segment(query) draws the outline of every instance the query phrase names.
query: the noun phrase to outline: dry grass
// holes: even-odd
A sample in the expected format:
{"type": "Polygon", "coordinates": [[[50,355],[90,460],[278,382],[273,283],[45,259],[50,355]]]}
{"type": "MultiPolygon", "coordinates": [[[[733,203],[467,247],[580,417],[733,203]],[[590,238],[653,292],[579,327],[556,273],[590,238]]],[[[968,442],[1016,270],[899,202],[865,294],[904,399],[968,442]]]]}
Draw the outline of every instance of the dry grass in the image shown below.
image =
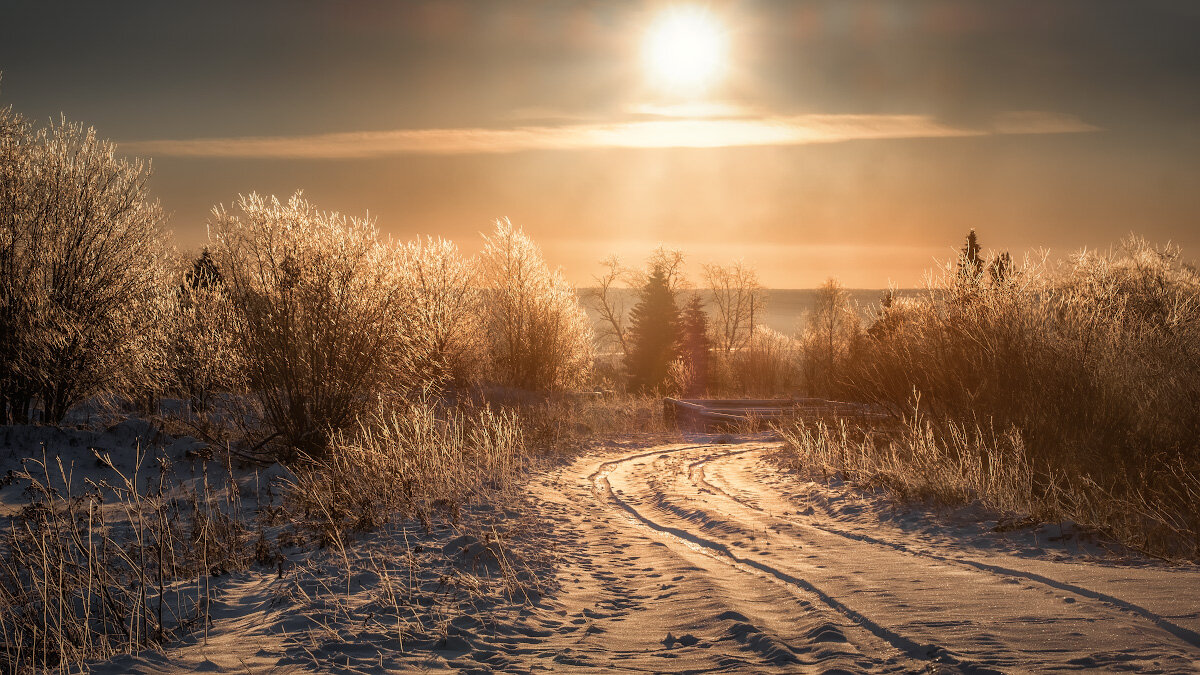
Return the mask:
{"type": "Polygon", "coordinates": [[[955,424],[937,428],[930,422],[917,418],[884,432],[841,423],[832,426],[822,422],[812,425],[793,424],[779,427],[778,431],[794,452],[792,466],[825,478],[836,476],[862,487],[882,487],[903,499],[926,501],[947,505],[977,502],[990,509],[1012,516],[1051,517],[1053,508],[1038,485],[1020,436],[1013,429],[1001,434],[955,424]]]}
{"type": "MultiPolygon", "coordinates": [[[[73,494],[70,469],[45,459],[28,461],[11,479],[28,481],[29,504],[13,517],[0,537],[0,668],[5,672],[84,669],[87,661],[155,647],[207,623],[211,576],[246,567],[253,560],[250,526],[244,521],[237,491],[219,495],[210,490],[207,473],[197,487],[187,488],[177,480],[168,461],[160,459],[154,475],[120,474],[114,483],[85,481],[83,491],[73,494]]],[[[97,460],[113,465],[105,455],[97,460]]]]}
{"type": "MultiPolygon", "coordinates": [[[[355,549],[355,535],[386,526],[416,523],[427,532],[445,525],[456,529],[470,508],[493,514],[488,529],[479,531],[479,545],[494,562],[498,582],[508,597],[520,600],[536,589],[539,581],[509,555],[507,515],[520,497],[519,486],[538,453],[528,440],[531,432],[562,439],[578,418],[550,418],[561,404],[546,403],[536,409],[491,407],[448,408],[432,403],[412,403],[378,410],[352,430],[336,433],[326,455],[297,465],[280,507],[253,509],[243,505],[230,461],[201,460],[202,476],[193,481],[179,479],[168,460],[160,459],[154,471],[119,476],[115,483],[85,481],[83,491],[73,494],[70,470],[55,460],[32,460],[9,480],[28,482],[29,504],[8,522],[0,544],[0,672],[80,670],[90,661],[157,648],[184,634],[207,628],[212,577],[262,564],[273,575],[282,549],[306,543],[328,548],[345,566],[347,585],[363,554],[355,549]],[[207,472],[215,467],[222,472],[211,484],[207,472]]],[[[458,582],[471,586],[475,577],[464,572],[458,582]]],[[[155,465],[139,456],[134,466],[155,465]]]]}
{"type": "Polygon", "coordinates": [[[292,510],[299,522],[323,544],[339,544],[351,533],[370,531],[397,520],[416,519],[426,527],[440,517],[456,524],[462,508],[476,503],[512,501],[530,470],[542,461],[574,453],[591,442],[636,434],[676,434],[663,421],[660,399],[648,397],[551,397],[538,400],[511,400],[460,407],[446,407],[433,402],[407,403],[396,409],[383,408],[361,422],[357,430],[336,435],[327,457],[312,460],[300,469],[287,494],[292,510]]]}
{"type": "Polygon", "coordinates": [[[347,533],[369,531],[396,520],[414,518],[426,526],[439,514],[457,523],[460,508],[470,502],[486,499],[512,487],[526,466],[527,454],[524,431],[515,413],[485,407],[473,410],[441,409],[431,403],[412,403],[398,410],[381,410],[362,422],[357,430],[336,435],[327,456],[316,460],[301,470],[288,489],[288,499],[301,524],[319,536],[322,544],[340,544],[347,533]]]}
{"type": "Polygon", "coordinates": [[[999,515],[1002,522],[1035,522],[1074,521],[1136,551],[1170,560],[1194,560],[1200,557],[1200,530],[1194,505],[1200,497],[1200,477],[1183,462],[1165,468],[1171,479],[1147,489],[1144,476],[1109,477],[1106,486],[1085,473],[1041,473],[1036,468],[1037,463],[1014,427],[1003,433],[947,422],[938,424],[918,418],[884,431],[845,424],[785,425],[777,428],[790,450],[784,457],[786,467],[821,480],[836,477],[864,489],[882,488],[902,500],[949,506],[978,504],[999,515]]]}
{"type": "MultiPolygon", "coordinates": [[[[950,267],[931,281],[924,297],[899,300],[881,311],[879,320],[854,344],[837,383],[836,396],[879,404],[901,418],[927,420],[887,443],[838,443],[863,463],[861,470],[908,493],[925,484],[939,494],[967,494],[1032,515],[1046,513],[1091,525],[1125,543],[1158,556],[1200,558],[1200,405],[1200,275],[1182,260],[1180,250],[1130,238],[1113,254],[1080,253],[1056,268],[1035,257],[1003,276],[965,274],[950,267]],[[1000,500],[986,482],[998,467],[1029,475],[1009,487],[1015,494],[1000,500]]],[[[830,436],[793,433],[793,445],[823,461],[830,436]]]]}
{"type": "Polygon", "coordinates": [[[527,402],[514,408],[522,421],[531,451],[541,456],[553,456],[573,453],[592,443],[609,441],[622,437],[645,436],[676,436],[679,430],[664,420],[662,399],[654,396],[632,394],[610,395],[582,395],[550,397],[537,402],[527,402]]]}

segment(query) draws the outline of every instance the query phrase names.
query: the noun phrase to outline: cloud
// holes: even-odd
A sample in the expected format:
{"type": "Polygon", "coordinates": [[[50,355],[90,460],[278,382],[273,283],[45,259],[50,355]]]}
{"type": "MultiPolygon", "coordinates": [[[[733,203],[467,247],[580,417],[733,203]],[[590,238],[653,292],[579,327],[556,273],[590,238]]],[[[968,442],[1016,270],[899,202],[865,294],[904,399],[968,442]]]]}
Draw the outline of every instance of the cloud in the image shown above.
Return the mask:
{"type": "Polygon", "coordinates": [[[999,134],[1048,134],[1089,132],[1100,131],[1100,128],[1086,123],[1074,116],[1066,114],[1040,111],[1011,111],[996,116],[993,121],[993,130],[999,134]]]}
{"type": "Polygon", "coordinates": [[[606,148],[708,148],[762,146],[786,146],[859,140],[969,137],[993,134],[1060,133],[1097,131],[1072,115],[1026,111],[1000,115],[989,129],[971,129],[946,125],[927,115],[816,114],[743,118],[642,120],[603,124],[593,123],[495,128],[409,129],[276,137],[246,137],[122,142],[120,148],[125,154],[206,158],[356,159],[414,154],[437,155],[495,154],[539,150],[580,150],[606,148]]]}

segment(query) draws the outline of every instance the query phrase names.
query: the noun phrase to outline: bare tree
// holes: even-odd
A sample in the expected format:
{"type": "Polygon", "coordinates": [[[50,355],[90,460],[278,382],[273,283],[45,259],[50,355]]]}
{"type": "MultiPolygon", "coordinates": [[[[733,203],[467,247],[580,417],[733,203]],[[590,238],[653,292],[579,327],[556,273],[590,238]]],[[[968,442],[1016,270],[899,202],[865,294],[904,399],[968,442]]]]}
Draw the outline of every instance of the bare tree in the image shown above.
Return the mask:
{"type": "Polygon", "coordinates": [[[680,292],[688,289],[691,285],[685,274],[684,267],[685,257],[682,251],[659,246],[650,256],[647,261],[644,272],[631,272],[630,282],[635,287],[641,288],[645,286],[649,277],[658,270],[665,274],[667,285],[672,296],[677,297],[680,292]]]}
{"type": "Polygon", "coordinates": [[[595,308],[604,323],[604,336],[616,342],[623,356],[628,356],[629,351],[627,338],[626,309],[624,302],[618,297],[616,285],[625,281],[629,275],[629,271],[624,268],[616,256],[611,256],[600,263],[607,271],[595,277],[597,286],[592,293],[595,308]]]}
{"type": "Polygon", "coordinates": [[[739,260],[727,266],[708,264],[703,266],[704,279],[712,292],[714,311],[712,326],[715,348],[727,354],[749,345],[753,334],[756,315],[760,315],[765,305],[763,288],[759,282],[756,271],[739,260]]]}
{"type": "Polygon", "coordinates": [[[850,294],[834,279],[830,278],[817,289],[816,307],[809,317],[808,326],[804,337],[805,367],[810,389],[826,394],[830,393],[835,382],[839,366],[849,357],[851,349],[861,330],[861,322],[850,301],[850,294]]]}
{"type": "Polygon", "coordinates": [[[0,421],[27,420],[35,401],[40,401],[46,421],[59,421],[72,405],[101,392],[151,389],[162,362],[162,319],[166,311],[163,212],[147,191],[148,165],[116,158],[114,144],[97,138],[94,129],[63,121],[36,130],[9,108],[0,111],[0,421]]]}
{"type": "Polygon", "coordinates": [[[559,273],[548,268],[539,249],[531,239],[506,219],[498,220],[492,235],[484,237],[485,245],[481,257],[485,294],[483,303],[493,377],[501,384],[534,390],[560,390],[584,384],[590,371],[593,355],[593,332],[589,320],[572,288],[559,273]]]}

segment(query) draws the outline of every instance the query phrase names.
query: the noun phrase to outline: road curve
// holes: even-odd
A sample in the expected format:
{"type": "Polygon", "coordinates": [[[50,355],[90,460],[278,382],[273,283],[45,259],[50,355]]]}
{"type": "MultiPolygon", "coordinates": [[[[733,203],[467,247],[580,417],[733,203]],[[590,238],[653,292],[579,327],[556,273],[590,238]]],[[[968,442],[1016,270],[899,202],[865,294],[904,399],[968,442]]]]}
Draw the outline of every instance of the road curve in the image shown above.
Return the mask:
{"type": "Polygon", "coordinates": [[[724,446],[703,442],[639,448],[578,462],[547,483],[541,495],[564,531],[563,587],[555,600],[563,615],[588,618],[589,629],[558,664],[624,670],[878,672],[1034,672],[1105,669],[1147,672],[1194,672],[1200,662],[1200,575],[1193,569],[1027,558],[914,537],[894,528],[869,529],[806,508],[795,493],[796,478],[782,475],[764,458],[776,444],[754,441],[724,446]]]}

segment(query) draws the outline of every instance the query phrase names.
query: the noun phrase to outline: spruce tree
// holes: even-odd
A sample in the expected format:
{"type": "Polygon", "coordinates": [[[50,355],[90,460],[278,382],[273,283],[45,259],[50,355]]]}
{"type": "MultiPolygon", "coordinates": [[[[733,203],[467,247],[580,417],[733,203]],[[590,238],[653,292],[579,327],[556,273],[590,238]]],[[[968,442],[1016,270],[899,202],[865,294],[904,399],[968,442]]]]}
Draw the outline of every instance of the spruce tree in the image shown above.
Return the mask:
{"type": "Polygon", "coordinates": [[[631,388],[641,391],[653,391],[662,389],[666,382],[670,363],[680,355],[680,316],[669,281],[668,272],[662,265],[654,265],[639,293],[639,300],[630,314],[629,351],[626,360],[631,388]]]}
{"type": "Polygon", "coordinates": [[[209,249],[204,247],[200,256],[193,261],[192,267],[184,276],[183,281],[176,290],[176,295],[181,307],[190,307],[193,301],[193,296],[198,292],[219,289],[223,284],[223,280],[219,270],[212,258],[209,249]]]}
{"type": "Polygon", "coordinates": [[[989,264],[989,271],[992,279],[993,285],[1002,286],[1010,276],[1013,269],[1013,265],[1011,256],[1009,252],[1005,251],[995,256],[989,264]]]}
{"type": "Polygon", "coordinates": [[[691,370],[691,380],[688,384],[687,395],[696,395],[707,391],[709,380],[709,358],[710,342],[708,332],[708,316],[704,310],[702,301],[699,294],[693,294],[682,315],[682,355],[691,370]]]}
{"type": "Polygon", "coordinates": [[[959,258],[959,273],[965,280],[974,281],[979,279],[983,270],[983,261],[981,257],[981,250],[975,230],[971,228],[959,258]]]}
{"type": "Polygon", "coordinates": [[[222,278],[220,272],[212,258],[208,247],[204,247],[200,255],[193,263],[192,269],[185,276],[185,283],[192,289],[207,289],[222,283],[222,278]]]}

